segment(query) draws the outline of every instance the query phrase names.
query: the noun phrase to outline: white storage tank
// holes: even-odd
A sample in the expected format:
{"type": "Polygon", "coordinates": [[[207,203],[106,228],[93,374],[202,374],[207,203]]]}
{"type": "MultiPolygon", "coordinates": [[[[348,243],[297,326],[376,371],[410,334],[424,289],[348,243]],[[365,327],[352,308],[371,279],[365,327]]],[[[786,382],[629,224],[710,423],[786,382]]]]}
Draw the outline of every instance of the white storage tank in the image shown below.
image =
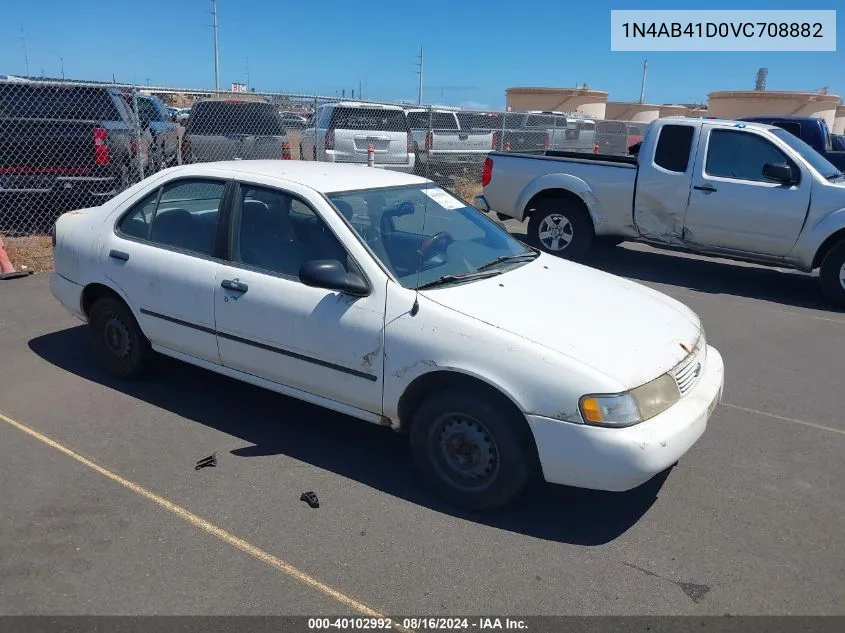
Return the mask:
{"type": "Polygon", "coordinates": [[[636,122],[648,123],[656,119],[660,116],[661,105],[634,102],[608,102],[606,105],[605,118],[611,120],[627,121],[636,122]]]}
{"type": "Polygon", "coordinates": [[[840,105],[836,107],[834,123],[833,128],[833,133],[842,135],[845,134],[845,105],[840,105]]]}
{"type": "Polygon", "coordinates": [[[755,116],[790,116],[819,117],[826,121],[829,127],[833,128],[837,108],[841,103],[840,96],[821,93],[777,91],[762,91],[724,91],[709,93],[708,98],[708,115],[728,119],[755,116]]]}
{"type": "Polygon", "coordinates": [[[513,87],[506,90],[506,103],[509,111],[543,111],[576,112],[581,113],[593,119],[604,119],[608,93],[604,91],[594,90],[586,88],[513,87]]]}

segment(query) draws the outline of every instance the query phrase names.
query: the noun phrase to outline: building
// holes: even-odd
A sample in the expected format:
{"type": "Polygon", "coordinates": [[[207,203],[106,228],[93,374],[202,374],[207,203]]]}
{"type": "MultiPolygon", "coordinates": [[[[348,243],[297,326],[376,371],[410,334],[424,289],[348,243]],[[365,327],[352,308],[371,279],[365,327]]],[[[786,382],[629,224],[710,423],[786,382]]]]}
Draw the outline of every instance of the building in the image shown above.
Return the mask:
{"type": "Polygon", "coordinates": [[[506,89],[506,106],[511,111],[545,111],[578,112],[595,119],[604,119],[608,93],[603,91],[588,89],[586,86],[582,88],[515,87],[506,89]]]}

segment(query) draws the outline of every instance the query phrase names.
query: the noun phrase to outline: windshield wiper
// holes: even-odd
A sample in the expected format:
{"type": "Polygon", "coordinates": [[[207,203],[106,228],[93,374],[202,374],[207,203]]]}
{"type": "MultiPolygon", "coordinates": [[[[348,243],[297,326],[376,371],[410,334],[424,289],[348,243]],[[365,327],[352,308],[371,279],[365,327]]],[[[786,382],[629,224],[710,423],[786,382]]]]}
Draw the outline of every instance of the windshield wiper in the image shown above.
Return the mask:
{"type": "Polygon", "coordinates": [[[534,252],[527,252],[529,253],[513,254],[500,256],[481,265],[477,269],[478,271],[485,270],[503,262],[513,261],[532,260],[538,256],[538,253],[534,252]]]}
{"type": "Polygon", "coordinates": [[[446,285],[454,283],[458,283],[491,277],[502,273],[499,271],[480,272],[476,271],[465,273],[445,275],[432,281],[419,285],[417,290],[446,285]]]}

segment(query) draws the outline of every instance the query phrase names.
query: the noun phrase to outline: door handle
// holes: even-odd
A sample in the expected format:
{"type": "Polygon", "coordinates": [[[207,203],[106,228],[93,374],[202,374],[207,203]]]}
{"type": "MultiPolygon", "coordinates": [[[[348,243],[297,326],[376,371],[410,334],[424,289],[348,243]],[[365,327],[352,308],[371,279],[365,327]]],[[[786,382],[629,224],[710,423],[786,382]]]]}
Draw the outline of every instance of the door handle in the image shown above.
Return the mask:
{"type": "Polygon", "coordinates": [[[117,260],[124,261],[129,261],[129,254],[125,252],[112,249],[109,253],[109,257],[117,260]]]}
{"type": "Polygon", "coordinates": [[[248,292],[248,285],[244,283],[240,282],[236,280],[230,280],[226,279],[221,282],[221,287],[225,289],[237,292],[244,293],[248,292]]]}
{"type": "Polygon", "coordinates": [[[712,185],[708,184],[707,185],[695,186],[692,189],[707,192],[714,192],[718,190],[712,185]]]}

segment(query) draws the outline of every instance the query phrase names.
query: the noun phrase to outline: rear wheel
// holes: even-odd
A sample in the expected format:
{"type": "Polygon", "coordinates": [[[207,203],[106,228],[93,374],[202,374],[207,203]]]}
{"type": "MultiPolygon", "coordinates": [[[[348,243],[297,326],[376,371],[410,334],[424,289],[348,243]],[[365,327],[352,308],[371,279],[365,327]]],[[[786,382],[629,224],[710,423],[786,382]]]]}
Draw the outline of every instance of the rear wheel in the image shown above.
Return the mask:
{"type": "Polygon", "coordinates": [[[416,466],[434,490],[454,504],[472,510],[489,510],[506,505],[524,489],[530,479],[531,467],[531,455],[527,443],[525,421],[503,407],[495,405],[486,393],[469,390],[440,392],[427,398],[415,413],[410,433],[411,447],[416,466]]]}
{"type": "Polygon", "coordinates": [[[528,241],[534,246],[548,253],[569,259],[573,259],[583,256],[592,246],[594,239],[594,231],[591,219],[586,210],[575,202],[567,199],[547,199],[539,203],[531,215],[528,226],[528,241]]]}
{"type": "Polygon", "coordinates": [[[845,307],[845,239],[831,249],[826,256],[823,261],[820,272],[820,280],[823,291],[828,298],[836,305],[840,307],[845,307]]]}
{"type": "Polygon", "coordinates": [[[128,307],[117,298],[105,297],[97,300],[91,308],[89,316],[89,332],[94,353],[103,368],[114,377],[121,379],[129,379],[141,374],[151,355],[151,346],[128,307]]]}

